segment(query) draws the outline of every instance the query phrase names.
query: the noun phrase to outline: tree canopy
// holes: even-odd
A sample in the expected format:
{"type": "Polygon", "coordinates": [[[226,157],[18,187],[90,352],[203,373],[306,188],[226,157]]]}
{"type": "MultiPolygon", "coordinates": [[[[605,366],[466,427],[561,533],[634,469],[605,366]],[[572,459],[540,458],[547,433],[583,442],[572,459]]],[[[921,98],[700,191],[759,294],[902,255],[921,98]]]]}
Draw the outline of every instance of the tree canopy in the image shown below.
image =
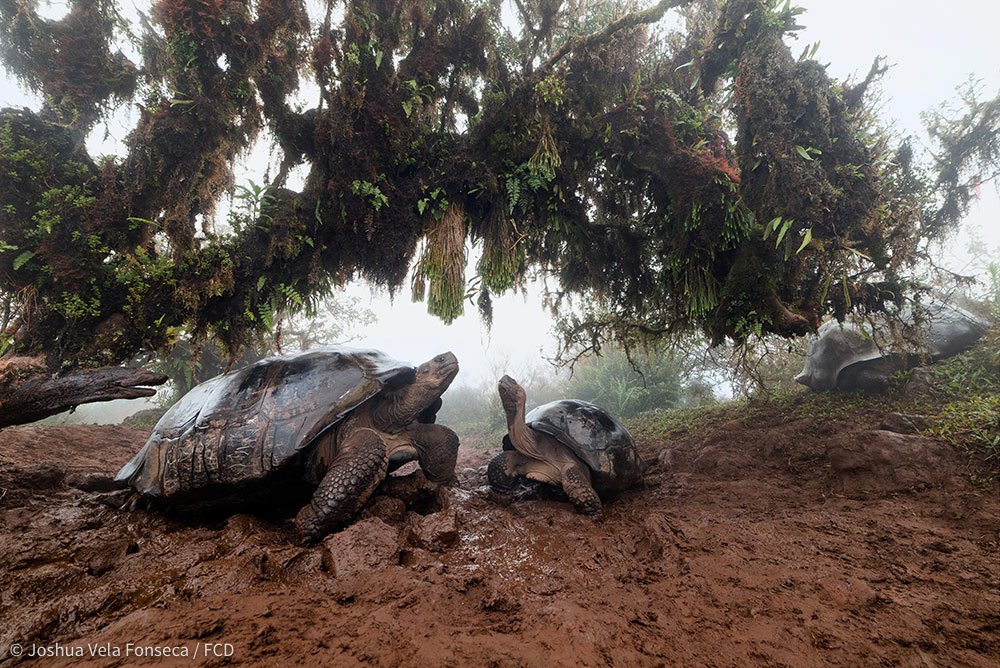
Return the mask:
{"type": "Polygon", "coordinates": [[[411,290],[446,322],[457,316],[470,295],[488,318],[491,296],[514,289],[530,274],[553,278],[552,300],[566,344],[591,348],[700,330],[716,343],[769,333],[792,336],[815,330],[824,315],[882,307],[901,298],[923,241],[944,234],[962,217],[977,184],[995,175],[1000,149],[1000,98],[983,102],[970,89],[963,112],[931,118],[937,153],[919,161],[907,143],[894,143],[872,114],[869,93],[886,68],[879,60],[861,82],[835,82],[809,49],[797,58],[787,43],[802,10],[772,0],[664,0],[648,5],[628,0],[350,0],[309,3],[298,0],[153,0],[137,22],[127,20],[114,0],[73,0],[61,20],[42,18],[36,0],[0,0],[0,56],[7,71],[45,99],[41,111],[0,110],[0,263],[3,355],[36,356],[49,372],[118,364],[143,351],[166,350],[183,331],[237,350],[273,325],[275,312],[310,308],[337,286],[357,277],[394,290],[403,287],[413,266],[411,290]],[[221,197],[232,189],[232,164],[263,136],[272,140],[281,166],[263,187],[243,188],[241,205],[223,222],[212,215],[221,197]],[[100,122],[127,103],[140,109],[122,155],[92,157],[84,141],[100,122]],[[470,240],[480,248],[473,284],[465,282],[470,240]],[[657,23],[669,13],[676,28],[657,23]]]}

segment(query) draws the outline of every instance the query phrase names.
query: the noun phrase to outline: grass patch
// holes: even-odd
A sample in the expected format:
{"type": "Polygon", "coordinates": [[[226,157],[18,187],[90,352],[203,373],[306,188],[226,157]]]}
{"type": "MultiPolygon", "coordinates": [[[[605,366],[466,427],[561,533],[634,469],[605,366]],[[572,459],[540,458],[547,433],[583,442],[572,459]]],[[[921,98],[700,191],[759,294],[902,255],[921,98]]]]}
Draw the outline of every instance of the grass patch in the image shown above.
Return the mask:
{"type": "Polygon", "coordinates": [[[928,428],[927,432],[959,447],[982,453],[989,464],[994,467],[1000,466],[1000,394],[993,394],[954,401],[944,405],[936,419],[928,428]]]}
{"type": "Polygon", "coordinates": [[[657,409],[643,413],[625,421],[628,428],[633,436],[641,440],[648,439],[667,439],[683,437],[694,431],[711,428],[732,420],[738,419],[748,413],[749,408],[747,402],[734,401],[694,407],[670,409],[657,409]]]}
{"type": "Polygon", "coordinates": [[[811,419],[821,422],[841,420],[861,414],[883,413],[892,410],[893,396],[877,396],[858,393],[816,393],[805,390],[783,390],[772,394],[765,398],[749,400],[738,400],[691,408],[661,409],[645,413],[627,421],[627,426],[637,438],[674,439],[682,438],[694,432],[713,428],[734,420],[742,420],[752,424],[762,422],[784,423],[801,419],[811,419]]]}
{"type": "Polygon", "coordinates": [[[930,386],[917,391],[907,388],[908,374],[901,374],[894,389],[881,394],[847,393],[821,393],[799,390],[777,392],[764,399],[728,402],[700,407],[650,411],[626,421],[631,432],[639,439],[674,440],[736,420],[746,420],[750,425],[770,420],[778,424],[811,417],[817,424],[846,419],[869,422],[876,429],[887,412],[919,413],[927,418],[928,426],[923,434],[941,439],[956,447],[982,456],[990,469],[1000,469],[1000,329],[990,330],[971,350],[930,367],[930,386]]]}
{"type": "Polygon", "coordinates": [[[981,454],[992,469],[1000,468],[1000,329],[992,329],[974,348],[931,368],[936,403],[926,412],[934,417],[926,432],[959,447],[981,454]]]}
{"type": "Polygon", "coordinates": [[[1000,395],[1000,329],[995,329],[990,331],[970,350],[931,367],[931,373],[936,389],[944,394],[958,397],[1000,395]]]}

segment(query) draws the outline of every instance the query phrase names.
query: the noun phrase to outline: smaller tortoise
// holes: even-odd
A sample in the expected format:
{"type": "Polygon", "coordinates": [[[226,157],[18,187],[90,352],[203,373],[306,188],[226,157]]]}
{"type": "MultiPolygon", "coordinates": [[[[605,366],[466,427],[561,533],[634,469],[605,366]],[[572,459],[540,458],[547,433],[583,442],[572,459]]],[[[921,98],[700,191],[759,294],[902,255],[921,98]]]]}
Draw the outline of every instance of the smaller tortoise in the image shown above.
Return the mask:
{"type": "Polygon", "coordinates": [[[521,477],[561,487],[579,513],[597,514],[602,508],[601,498],[616,494],[639,483],[647,467],[640,457],[634,441],[626,428],[604,410],[588,402],[576,400],[559,400],[537,407],[525,416],[526,392],[514,379],[506,375],[498,382],[498,390],[506,415],[509,433],[504,438],[504,451],[491,460],[487,470],[488,481],[492,489],[503,497],[508,497],[521,477]]]}
{"type": "Polygon", "coordinates": [[[415,369],[378,351],[347,348],[327,348],[284,357],[267,358],[241,370],[217,376],[195,387],[161,417],[145,445],[120,471],[115,480],[126,481],[144,496],[163,499],[180,509],[217,508],[254,503],[273,503],[311,492],[310,502],[298,512],[295,522],[304,540],[310,543],[351,520],[390,470],[416,458],[425,474],[435,483],[453,480],[459,440],[452,430],[433,423],[442,395],[458,372],[458,361],[451,352],[438,355],[415,369]]]}

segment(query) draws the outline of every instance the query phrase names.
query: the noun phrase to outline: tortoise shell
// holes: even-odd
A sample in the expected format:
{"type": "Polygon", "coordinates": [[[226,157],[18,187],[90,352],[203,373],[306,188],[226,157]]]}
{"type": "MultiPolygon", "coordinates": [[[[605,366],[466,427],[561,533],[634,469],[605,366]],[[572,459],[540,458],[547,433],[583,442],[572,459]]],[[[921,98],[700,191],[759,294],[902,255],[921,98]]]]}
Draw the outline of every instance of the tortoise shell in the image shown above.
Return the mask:
{"type": "Polygon", "coordinates": [[[631,487],[641,479],[646,467],[639,454],[635,442],[626,428],[605,410],[591,403],[579,400],[559,400],[536,407],[526,415],[525,422],[530,428],[553,437],[569,449],[591,469],[595,488],[602,492],[631,487]]]}
{"type": "Polygon", "coordinates": [[[221,375],[197,385],[162,416],[142,449],[120,471],[115,479],[127,481],[142,494],[165,497],[213,486],[240,486],[255,482],[288,465],[322,434],[337,425],[346,414],[385,389],[394,389],[414,382],[415,368],[375,350],[362,350],[342,347],[312,350],[294,355],[267,358],[241,370],[221,375]]]}

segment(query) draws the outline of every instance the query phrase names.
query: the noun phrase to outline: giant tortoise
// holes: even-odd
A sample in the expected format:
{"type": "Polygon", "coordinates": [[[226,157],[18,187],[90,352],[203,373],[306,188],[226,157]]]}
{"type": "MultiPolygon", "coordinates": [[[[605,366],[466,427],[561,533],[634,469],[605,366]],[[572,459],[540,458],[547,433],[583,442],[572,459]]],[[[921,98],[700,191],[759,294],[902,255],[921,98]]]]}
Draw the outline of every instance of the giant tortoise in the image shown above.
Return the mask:
{"type": "Polygon", "coordinates": [[[893,345],[881,345],[870,335],[866,335],[856,325],[839,323],[835,320],[828,321],[819,328],[817,337],[810,342],[803,370],[795,377],[796,381],[814,390],[867,391],[880,391],[889,387],[893,375],[925,363],[930,363],[953,356],[972,346],[987,331],[988,323],[962,308],[931,299],[927,304],[903,310],[900,321],[912,330],[909,341],[900,341],[893,345]]]}
{"type": "Polygon", "coordinates": [[[559,400],[540,406],[525,414],[526,392],[514,379],[506,375],[498,382],[498,390],[507,418],[508,434],[504,439],[504,451],[492,459],[487,468],[487,477],[491,488],[502,499],[508,498],[520,477],[561,487],[579,513],[596,514],[602,509],[602,495],[606,497],[638,484],[647,470],[627,429],[603,409],[585,401],[575,400],[559,400]]]}
{"type": "Polygon", "coordinates": [[[313,541],[350,521],[390,470],[416,458],[427,477],[438,483],[453,480],[459,439],[451,429],[432,423],[441,398],[459,370],[453,353],[440,354],[415,369],[380,352],[341,347],[313,350],[290,356],[267,358],[236,372],[220,375],[195,387],[161,417],[145,445],[118,473],[116,480],[126,481],[142,495],[164,499],[182,507],[193,508],[279,500],[273,496],[295,488],[313,490],[310,501],[296,515],[295,523],[305,541],[313,541]]]}

